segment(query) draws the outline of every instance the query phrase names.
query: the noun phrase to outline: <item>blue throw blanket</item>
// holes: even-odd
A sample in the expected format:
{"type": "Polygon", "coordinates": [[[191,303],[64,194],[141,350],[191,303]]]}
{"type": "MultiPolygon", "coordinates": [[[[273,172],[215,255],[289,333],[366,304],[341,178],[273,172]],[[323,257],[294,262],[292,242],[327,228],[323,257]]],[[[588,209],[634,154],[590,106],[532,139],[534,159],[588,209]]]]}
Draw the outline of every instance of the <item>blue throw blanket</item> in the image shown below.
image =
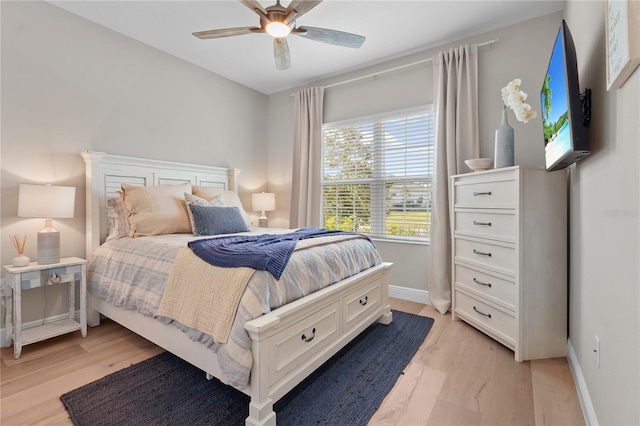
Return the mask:
{"type": "Polygon", "coordinates": [[[279,280],[299,240],[324,236],[331,234],[356,234],[342,231],[322,229],[313,227],[306,227],[287,234],[273,234],[253,236],[233,236],[205,239],[192,241],[187,244],[197,256],[210,264],[221,267],[249,267],[259,270],[269,271],[275,278],[279,280]]]}

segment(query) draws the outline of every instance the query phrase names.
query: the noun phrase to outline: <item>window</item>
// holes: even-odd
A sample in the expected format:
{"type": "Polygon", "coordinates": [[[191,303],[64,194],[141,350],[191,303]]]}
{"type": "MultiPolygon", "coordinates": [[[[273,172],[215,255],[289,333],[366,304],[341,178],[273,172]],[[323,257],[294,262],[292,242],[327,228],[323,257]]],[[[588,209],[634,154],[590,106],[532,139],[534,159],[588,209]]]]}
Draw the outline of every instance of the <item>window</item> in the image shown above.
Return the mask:
{"type": "Polygon", "coordinates": [[[394,238],[427,239],[430,235],[432,188],[432,179],[434,172],[434,133],[435,123],[433,105],[417,109],[407,110],[370,117],[323,125],[322,212],[322,223],[325,228],[359,232],[379,237],[394,238]]]}

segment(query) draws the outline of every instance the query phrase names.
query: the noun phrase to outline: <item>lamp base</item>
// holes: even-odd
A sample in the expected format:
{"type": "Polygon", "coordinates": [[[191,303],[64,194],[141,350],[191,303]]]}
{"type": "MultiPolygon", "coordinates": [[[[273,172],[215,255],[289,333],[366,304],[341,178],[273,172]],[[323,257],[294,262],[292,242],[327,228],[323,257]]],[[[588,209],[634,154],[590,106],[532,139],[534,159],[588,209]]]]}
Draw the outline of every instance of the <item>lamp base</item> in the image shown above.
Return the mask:
{"type": "Polygon", "coordinates": [[[46,228],[37,233],[37,263],[41,265],[60,263],[60,232],[52,228],[46,228]]]}
{"type": "Polygon", "coordinates": [[[268,219],[266,218],[259,218],[259,227],[263,227],[264,228],[268,227],[268,219]]]}

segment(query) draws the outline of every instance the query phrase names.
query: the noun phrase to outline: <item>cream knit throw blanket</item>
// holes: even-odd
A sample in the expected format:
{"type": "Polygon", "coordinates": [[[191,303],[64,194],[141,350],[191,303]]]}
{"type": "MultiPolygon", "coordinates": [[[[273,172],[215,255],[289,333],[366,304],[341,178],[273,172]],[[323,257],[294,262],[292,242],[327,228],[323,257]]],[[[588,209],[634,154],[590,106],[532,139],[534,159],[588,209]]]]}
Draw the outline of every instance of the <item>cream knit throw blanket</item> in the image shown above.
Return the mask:
{"type": "Polygon", "coordinates": [[[192,252],[191,248],[185,247],[178,254],[162,297],[157,315],[173,319],[187,326],[201,331],[212,336],[217,343],[227,343],[233,321],[243,293],[249,280],[256,270],[247,267],[229,268],[216,267],[202,260],[192,252]]]}

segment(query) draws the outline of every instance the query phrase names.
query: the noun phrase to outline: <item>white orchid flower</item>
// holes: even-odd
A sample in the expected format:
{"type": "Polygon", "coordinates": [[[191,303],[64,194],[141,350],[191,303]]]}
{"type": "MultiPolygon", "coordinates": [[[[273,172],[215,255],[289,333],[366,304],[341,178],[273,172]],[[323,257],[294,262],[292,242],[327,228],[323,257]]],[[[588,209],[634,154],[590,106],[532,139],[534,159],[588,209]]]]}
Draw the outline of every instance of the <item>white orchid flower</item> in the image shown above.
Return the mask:
{"type": "Polygon", "coordinates": [[[522,91],[519,91],[515,93],[519,101],[519,103],[524,103],[524,102],[527,98],[527,93],[522,91]]]}
{"type": "Polygon", "coordinates": [[[501,89],[501,93],[504,105],[513,110],[518,120],[525,123],[534,118],[537,117],[537,113],[533,110],[529,104],[523,103],[527,98],[527,93],[520,90],[521,80],[519,79],[514,79],[501,89]]]}
{"type": "Polygon", "coordinates": [[[529,104],[523,103],[513,107],[514,112],[518,121],[526,123],[530,120],[537,117],[537,113],[533,110],[529,104]]]}
{"type": "Polygon", "coordinates": [[[516,92],[520,91],[521,81],[521,79],[515,79],[511,81],[510,81],[507,86],[506,86],[509,91],[516,92]]]}
{"type": "Polygon", "coordinates": [[[508,97],[507,100],[506,104],[509,106],[513,108],[513,107],[523,103],[527,99],[527,95],[526,93],[522,91],[517,91],[519,92],[511,92],[508,97]]]}

